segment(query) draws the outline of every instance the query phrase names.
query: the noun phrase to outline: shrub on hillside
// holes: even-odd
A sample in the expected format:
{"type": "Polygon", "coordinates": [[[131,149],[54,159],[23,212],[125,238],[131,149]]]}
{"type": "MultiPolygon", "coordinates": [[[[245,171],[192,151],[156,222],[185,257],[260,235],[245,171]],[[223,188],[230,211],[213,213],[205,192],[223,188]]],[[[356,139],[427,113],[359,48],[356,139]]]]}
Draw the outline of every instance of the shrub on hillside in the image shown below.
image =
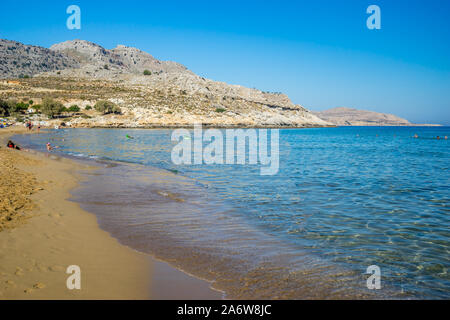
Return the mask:
{"type": "Polygon", "coordinates": [[[117,114],[121,114],[121,109],[113,103],[109,101],[103,100],[101,100],[96,103],[94,107],[96,111],[100,112],[104,114],[110,114],[112,113],[117,114]]]}
{"type": "Polygon", "coordinates": [[[68,110],[70,112],[79,112],[80,110],[80,109],[77,105],[73,105],[69,107],[68,110]]]}
{"type": "Polygon", "coordinates": [[[15,107],[13,108],[13,112],[19,113],[20,112],[26,112],[24,111],[28,110],[29,106],[28,104],[23,102],[18,102],[20,103],[16,103],[15,107]]]}

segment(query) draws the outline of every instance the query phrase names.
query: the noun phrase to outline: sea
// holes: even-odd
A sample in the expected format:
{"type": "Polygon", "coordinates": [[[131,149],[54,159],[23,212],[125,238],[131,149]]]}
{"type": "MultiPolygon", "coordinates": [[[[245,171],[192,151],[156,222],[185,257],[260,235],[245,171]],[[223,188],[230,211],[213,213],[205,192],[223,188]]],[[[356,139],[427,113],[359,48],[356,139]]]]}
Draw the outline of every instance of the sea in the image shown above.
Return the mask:
{"type": "Polygon", "coordinates": [[[450,127],[339,127],[335,128],[279,129],[279,169],[274,175],[261,175],[260,164],[173,164],[172,151],[179,142],[171,139],[174,129],[76,129],[42,130],[39,134],[15,136],[13,141],[24,147],[46,152],[46,142],[59,147],[51,153],[91,162],[97,169],[80,172],[85,178],[73,192],[71,200],[80,203],[83,208],[96,215],[100,226],[123,244],[158,258],[185,272],[210,282],[212,287],[223,292],[226,298],[249,299],[450,299],[450,141],[443,138],[450,135],[450,127]]]}

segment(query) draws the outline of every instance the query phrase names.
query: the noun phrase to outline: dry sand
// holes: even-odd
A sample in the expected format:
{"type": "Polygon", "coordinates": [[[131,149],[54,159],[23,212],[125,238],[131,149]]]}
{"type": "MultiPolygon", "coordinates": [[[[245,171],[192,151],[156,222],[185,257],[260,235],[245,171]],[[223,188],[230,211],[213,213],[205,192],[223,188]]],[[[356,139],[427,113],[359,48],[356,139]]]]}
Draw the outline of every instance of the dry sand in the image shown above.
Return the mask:
{"type": "Polygon", "coordinates": [[[0,299],[220,299],[223,295],[210,289],[208,283],[189,276],[145,254],[140,253],[122,245],[107,233],[99,228],[95,216],[81,209],[78,204],[67,200],[70,196],[69,190],[77,186],[80,176],[75,173],[79,170],[96,170],[81,163],[36,152],[12,150],[5,148],[7,137],[14,133],[22,132],[22,128],[9,128],[0,131],[0,271],[0,299]],[[81,268],[81,290],[69,290],[66,285],[67,277],[66,268],[75,264],[81,268]]]}

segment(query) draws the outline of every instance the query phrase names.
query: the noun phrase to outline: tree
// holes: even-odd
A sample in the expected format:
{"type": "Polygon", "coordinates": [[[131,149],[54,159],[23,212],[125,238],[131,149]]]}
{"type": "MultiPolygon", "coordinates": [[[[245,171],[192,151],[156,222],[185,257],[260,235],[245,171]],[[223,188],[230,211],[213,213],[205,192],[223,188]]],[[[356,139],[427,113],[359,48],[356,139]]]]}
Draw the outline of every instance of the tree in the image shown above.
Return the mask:
{"type": "Polygon", "coordinates": [[[101,100],[97,102],[94,107],[96,111],[100,112],[104,114],[108,114],[112,113],[117,114],[121,114],[121,109],[113,103],[109,101],[103,100],[101,100]]]}
{"type": "Polygon", "coordinates": [[[143,74],[147,76],[152,74],[151,71],[147,70],[144,70],[143,74]]]}
{"type": "Polygon", "coordinates": [[[23,102],[20,102],[16,103],[14,107],[13,107],[11,111],[17,113],[24,112],[29,109],[29,105],[23,102]]]}
{"type": "Polygon", "coordinates": [[[10,116],[10,103],[7,101],[0,99],[0,116],[2,117],[6,117],[10,116]]]}
{"type": "Polygon", "coordinates": [[[93,108],[89,105],[88,104],[85,108],[85,110],[90,110],[93,108]]]}
{"type": "Polygon", "coordinates": [[[64,107],[62,103],[52,100],[54,99],[49,98],[45,98],[42,103],[41,112],[45,114],[51,118],[53,118],[64,110],[64,107]]]}

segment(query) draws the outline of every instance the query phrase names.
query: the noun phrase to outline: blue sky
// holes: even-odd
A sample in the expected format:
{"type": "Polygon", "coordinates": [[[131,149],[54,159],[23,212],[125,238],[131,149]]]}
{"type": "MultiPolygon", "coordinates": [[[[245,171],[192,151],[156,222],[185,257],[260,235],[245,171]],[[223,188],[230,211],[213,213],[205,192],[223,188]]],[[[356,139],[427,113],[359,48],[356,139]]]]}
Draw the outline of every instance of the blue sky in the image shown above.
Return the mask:
{"type": "Polygon", "coordinates": [[[47,47],[55,43],[73,39],[82,39],[94,42],[110,49],[120,44],[137,47],[160,59],[176,61],[185,65],[194,72],[207,78],[269,91],[284,92],[295,102],[313,110],[321,110],[338,106],[343,106],[396,114],[414,122],[450,124],[450,0],[414,1],[345,0],[287,1],[194,1],[90,1],[2,1],[0,15],[0,37],[25,43],[47,47]],[[81,7],[82,30],[67,30],[66,25],[66,8],[73,3],[81,7]],[[366,28],[367,6],[375,4],[381,8],[381,30],[370,30],[366,28]]]}

